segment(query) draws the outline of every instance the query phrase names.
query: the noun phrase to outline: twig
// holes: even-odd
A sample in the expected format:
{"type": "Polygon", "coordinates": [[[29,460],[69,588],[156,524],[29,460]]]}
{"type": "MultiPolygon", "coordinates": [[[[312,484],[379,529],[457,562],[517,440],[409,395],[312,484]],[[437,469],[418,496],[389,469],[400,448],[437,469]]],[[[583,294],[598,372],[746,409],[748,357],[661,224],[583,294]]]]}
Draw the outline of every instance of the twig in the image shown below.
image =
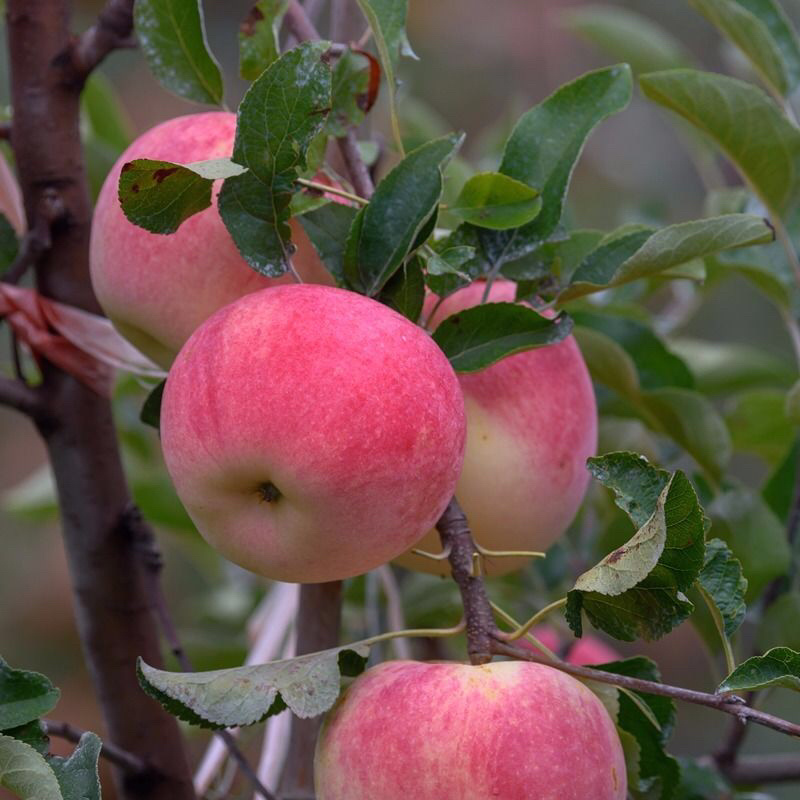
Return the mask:
{"type": "MultiPolygon", "coordinates": [[[[144,775],[151,770],[150,766],[137,756],[110,742],[103,742],[100,756],[121,768],[131,775],[138,776],[144,775]]],[[[47,734],[77,744],[86,731],[66,722],[44,719],[42,721],[47,734]]]]}
{"type": "Polygon", "coordinates": [[[44,405],[39,391],[19,380],[0,376],[0,404],[16,410],[32,418],[38,418],[44,409],[44,405]]]}
{"type": "MultiPolygon", "coordinates": [[[[137,550],[142,558],[153,608],[169,647],[183,671],[193,672],[193,666],[181,642],[169,610],[160,577],[163,566],[163,559],[152,529],[146,522],[137,506],[131,504],[125,512],[125,527],[135,538],[137,550]]],[[[215,734],[224,742],[231,756],[238,764],[243,774],[265,800],[277,800],[274,796],[263,786],[230,732],[223,729],[215,734]]]]}
{"type": "Polygon", "coordinates": [[[800,757],[793,754],[763,754],[761,755],[742,758],[734,764],[728,765],[718,765],[719,769],[732,783],[739,785],[755,785],[780,783],[800,780],[800,757]]]}
{"type": "Polygon", "coordinates": [[[444,549],[450,551],[449,559],[453,577],[460,589],[466,622],[467,647],[471,664],[487,664],[492,658],[492,635],[497,631],[489,601],[482,578],[473,573],[473,555],[475,548],[465,514],[454,496],[436,525],[444,549]]]}
{"type": "MultiPolygon", "coordinates": [[[[719,769],[725,770],[734,766],[737,760],[739,751],[746,737],[749,728],[745,723],[734,717],[731,722],[728,734],[722,747],[714,754],[713,759],[719,769]]],[[[745,695],[745,701],[747,705],[752,706],[757,694],[756,692],[750,692],[745,695]]]]}
{"type": "Polygon", "coordinates": [[[751,721],[755,723],[795,737],[800,737],[800,725],[788,721],[753,708],[737,697],[727,694],[711,694],[641,679],[604,672],[600,670],[569,664],[565,662],[554,662],[530,651],[509,645],[497,639],[492,639],[492,648],[494,653],[522,660],[547,664],[576,677],[592,680],[644,693],[667,697],[719,710],[734,716],[743,722],[751,721]]]}
{"type": "Polygon", "coordinates": [[[9,141],[11,136],[12,124],[9,120],[4,122],[0,122],[0,139],[7,141],[9,141]]]}
{"type": "Polygon", "coordinates": [[[82,83],[89,75],[110,53],[116,49],[134,47],[136,43],[133,33],[133,12],[134,0],[109,0],[98,16],[96,23],[77,38],[71,49],[71,59],[76,79],[82,83]]]}

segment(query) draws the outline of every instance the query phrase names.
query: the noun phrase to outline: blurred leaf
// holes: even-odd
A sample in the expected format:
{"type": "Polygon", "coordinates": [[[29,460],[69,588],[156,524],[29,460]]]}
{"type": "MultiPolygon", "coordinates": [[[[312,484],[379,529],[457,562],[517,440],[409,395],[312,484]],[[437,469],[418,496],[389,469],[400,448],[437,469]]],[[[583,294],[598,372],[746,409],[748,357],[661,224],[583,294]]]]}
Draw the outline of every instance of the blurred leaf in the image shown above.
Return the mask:
{"type": "Polygon", "coordinates": [[[356,644],[281,661],[200,673],[174,673],[156,669],[139,660],[137,671],[140,683],[145,692],[162,704],[170,713],[187,722],[207,728],[241,727],[257,723],[288,707],[297,717],[304,718],[319,716],[332,707],[340,691],[341,675],[353,676],[364,670],[369,649],[366,645],[356,644]]]}
{"type": "Polygon", "coordinates": [[[380,65],[371,55],[365,52],[347,49],[339,58],[333,70],[332,83],[332,108],[326,123],[326,131],[331,135],[338,137],[346,135],[349,129],[359,126],[376,100],[380,82],[380,65]]]}
{"type": "Polygon", "coordinates": [[[510,303],[486,303],[457,313],[443,320],[433,334],[433,338],[446,355],[457,372],[472,372],[483,369],[512,354],[562,341],[572,331],[572,320],[563,314],[551,319],[543,316],[527,306],[510,303]]]}
{"type": "Polygon", "coordinates": [[[787,572],[790,562],[790,551],[783,525],[758,494],[744,488],[728,490],[717,496],[707,509],[713,521],[712,534],[724,540],[730,548],[734,556],[741,562],[744,575],[748,581],[746,600],[749,604],[759,597],[765,586],[771,581],[787,572]]]}
{"type": "Polygon", "coordinates": [[[378,299],[416,324],[422,311],[425,295],[425,285],[421,260],[416,256],[407,260],[402,266],[383,287],[378,299]]]}
{"type": "Polygon", "coordinates": [[[587,5],[571,9],[561,16],[567,27],[602,50],[616,60],[628,63],[636,74],[644,72],[669,69],[685,66],[692,60],[679,41],[668,32],[646,17],[626,8],[602,5],[587,5]]]}
{"type": "Polygon", "coordinates": [[[0,657],[0,731],[24,725],[50,712],[57,705],[61,692],[42,674],[30,671],[13,669],[0,657]]]}
{"type": "Polygon", "coordinates": [[[344,283],[343,255],[346,240],[357,212],[354,207],[332,202],[297,217],[300,223],[326,267],[340,286],[344,283]]]}
{"type": "Polygon", "coordinates": [[[766,388],[749,390],[734,397],[725,415],[728,426],[731,431],[734,447],[737,451],[754,453],[760,456],[771,466],[775,466],[785,455],[795,433],[795,427],[786,416],[785,411],[786,392],[779,390],[766,388]]]}
{"type": "Polygon", "coordinates": [[[325,41],[302,44],[274,61],[250,87],[240,105],[233,154],[233,161],[249,168],[250,172],[228,178],[224,183],[218,201],[220,214],[240,252],[251,267],[265,276],[276,277],[287,271],[291,233],[289,225],[290,204],[298,172],[306,167],[306,152],[321,129],[330,106],[331,73],[323,58],[329,46],[325,41]],[[286,106],[286,96],[294,98],[290,108],[286,106]]]}
{"type": "Polygon", "coordinates": [[[648,277],[691,260],[711,255],[727,249],[772,242],[774,238],[774,231],[763,218],[743,213],[714,218],[681,223],[653,232],[639,230],[619,236],[612,232],[581,264],[572,275],[570,284],[558,296],[560,303],[610,287],[619,286],[644,277],[648,277]]]}
{"type": "Polygon", "coordinates": [[[730,159],[770,209],[780,214],[796,201],[800,176],[800,131],[791,124],[776,105],[763,91],[752,85],[726,76],[694,70],[674,70],[643,75],[639,80],[645,96],[680,115],[709,137],[730,159]],[[766,160],[762,155],[766,152],[771,154],[766,160]]]}
{"type": "Polygon", "coordinates": [[[757,629],[757,647],[762,652],[778,646],[785,646],[795,650],[800,650],[800,627],[797,622],[800,617],[800,593],[796,591],[791,591],[785,593],[776,599],[764,612],[757,629]]]}
{"type": "Polygon", "coordinates": [[[713,24],[743,52],[761,79],[778,95],[786,95],[789,89],[789,81],[782,54],[765,23],[757,16],[736,0],[689,0],[690,4],[713,24]]]}
{"type": "Polygon", "coordinates": [[[17,256],[19,248],[19,243],[16,232],[6,216],[0,212],[0,276],[13,263],[17,256]]]}
{"type": "Polygon", "coordinates": [[[730,787],[715,769],[687,758],[678,758],[681,772],[681,779],[674,800],[729,800],[733,797],[730,787]]]}
{"type": "Polygon", "coordinates": [[[717,688],[716,692],[737,692],[776,687],[786,688],[800,691],[800,654],[786,647],[776,647],[763,655],[749,658],[737,667],[717,688]]]}
{"type": "Polygon", "coordinates": [[[91,135],[111,146],[117,155],[130,144],[134,137],[133,125],[128,117],[124,107],[118,98],[113,84],[100,72],[94,70],[89,77],[81,93],[81,106],[89,126],[91,135]]]}
{"type": "Polygon", "coordinates": [[[278,58],[280,51],[278,36],[285,12],[290,0],[259,0],[251,8],[239,29],[239,69],[241,77],[246,80],[253,81],[274,61],[278,58]]]}
{"type": "Polygon", "coordinates": [[[119,198],[122,210],[129,221],[153,233],[166,234],[174,233],[187,218],[211,206],[212,181],[199,175],[188,167],[170,162],[147,159],[137,159],[123,165],[119,180],[119,198]]]}
{"type": "Polygon", "coordinates": [[[142,407],[140,415],[140,421],[144,424],[160,430],[160,415],[163,392],[167,380],[163,380],[149,393],[142,407]]]}
{"type": "Polygon", "coordinates": [[[408,155],[379,183],[369,204],[359,213],[358,224],[351,232],[350,249],[345,249],[344,265],[345,275],[351,287],[369,296],[375,296],[408,255],[416,239],[436,211],[442,192],[442,168],[463,143],[463,136],[448,135],[422,146],[408,155]]]}
{"type": "Polygon", "coordinates": [[[27,744],[16,739],[0,734],[0,787],[5,787],[21,800],[64,800],[56,776],[43,756],[27,744]]]}
{"type": "Polygon", "coordinates": [[[474,175],[466,182],[454,203],[449,207],[450,211],[468,222],[479,227],[502,230],[519,227],[533,220],[541,211],[542,203],[538,190],[500,173],[486,172],[474,175]]]}
{"type": "Polygon", "coordinates": [[[574,334],[593,379],[598,382],[612,389],[624,397],[636,399],[640,394],[639,377],[633,360],[613,339],[604,333],[580,326],[576,326],[574,334]]]}
{"type": "Polygon", "coordinates": [[[37,719],[23,725],[5,730],[1,733],[5,735],[23,742],[29,745],[38,752],[43,755],[47,755],[49,748],[49,738],[41,721],[37,719]]]}
{"type": "Polygon", "coordinates": [[[48,758],[48,762],[58,781],[64,800],[101,800],[101,789],[98,768],[98,762],[102,745],[100,738],[96,734],[89,732],[84,732],[72,754],[67,758],[52,756],[48,758]]]}
{"type": "Polygon", "coordinates": [[[699,582],[711,598],[719,613],[724,625],[724,633],[729,638],[736,632],[744,619],[746,611],[745,596],[748,581],[743,577],[741,563],[734,558],[726,543],[718,539],[712,539],[707,543],[703,568],[698,578],[699,582]]]}
{"type": "Polygon", "coordinates": [[[785,457],[770,476],[762,490],[763,499],[776,516],[785,524],[787,523],[795,491],[797,469],[800,456],[800,442],[795,438],[785,457]]]}
{"type": "Polygon", "coordinates": [[[500,273],[505,277],[517,281],[542,277],[550,272],[565,282],[569,281],[571,275],[588,254],[595,249],[604,235],[601,231],[589,230],[577,230],[569,233],[566,239],[544,243],[527,255],[504,263],[500,273]]]}
{"type": "Polygon", "coordinates": [[[598,443],[597,453],[604,454],[616,451],[628,451],[639,454],[651,461],[658,462],[660,457],[658,445],[653,435],[639,419],[619,417],[604,413],[599,420],[598,443]]]}
{"type": "Polygon", "coordinates": [[[135,29],[144,55],[151,72],[166,89],[185,99],[204,104],[221,105],[223,100],[223,83],[219,65],[209,51],[207,43],[202,10],[199,0],[137,0],[134,7],[135,29]]]}

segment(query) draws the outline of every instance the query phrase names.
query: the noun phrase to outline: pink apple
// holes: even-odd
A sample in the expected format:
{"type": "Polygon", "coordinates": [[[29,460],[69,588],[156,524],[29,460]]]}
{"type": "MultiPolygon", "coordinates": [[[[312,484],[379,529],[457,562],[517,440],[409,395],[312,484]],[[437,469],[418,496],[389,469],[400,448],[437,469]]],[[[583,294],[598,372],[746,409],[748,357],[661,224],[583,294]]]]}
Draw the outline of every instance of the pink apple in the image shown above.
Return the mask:
{"type": "Polygon", "coordinates": [[[327,719],[318,742],[315,760],[315,789],[319,800],[624,800],[627,791],[625,761],[615,726],[599,699],[581,682],[548,666],[526,662],[506,661],[480,666],[402,661],[382,663],[363,674],[347,689],[327,719]]]}
{"type": "Polygon", "coordinates": [[[348,291],[309,284],[293,284],[246,295],[213,315],[193,334],[176,359],[167,379],[161,414],[162,445],[167,466],[181,500],[203,536],[230,560],[275,580],[319,583],[359,574],[394,558],[422,537],[441,514],[451,498],[462,465],[466,425],[462,392],[448,360],[423,330],[380,303],[348,291]]]}
{"type": "MultiPolygon", "coordinates": [[[[477,543],[491,550],[544,551],[563,533],[576,514],[590,478],[584,462],[595,453],[597,442],[597,408],[590,376],[573,336],[562,342],[509,357],[482,371],[459,375],[467,409],[468,427],[466,456],[456,494],[466,514],[477,543]]],[[[486,284],[479,280],[445,299],[434,313],[431,328],[450,315],[480,303],[486,284]]],[[[408,552],[397,563],[430,573],[449,574],[447,562],[435,562],[408,552]]],[[[493,302],[513,302],[516,284],[506,281],[494,282],[488,299],[493,302]]],[[[485,560],[488,574],[501,575],[519,567],[525,561],[505,558],[485,560]]],[[[432,553],[442,550],[434,530],[417,547],[432,553]]],[[[431,314],[438,298],[428,297],[423,315],[431,314]]]]}
{"type": "MultiPolygon", "coordinates": [[[[568,663],[576,665],[590,665],[601,664],[619,660],[622,656],[601,639],[591,634],[586,635],[580,639],[570,639],[571,644],[565,647],[564,639],[554,628],[548,625],[539,625],[531,632],[539,641],[556,654],[562,657],[568,663]]],[[[535,652],[540,652],[533,643],[523,637],[515,641],[516,645],[535,652]]]]}
{"type": "MultiPolygon", "coordinates": [[[[97,200],[92,227],[90,258],[92,284],[101,306],[117,328],[132,343],[162,366],[168,366],[189,335],[211,314],[244,294],[292,280],[289,276],[269,280],[254,271],[240,255],[218,213],[215,196],[222,182],[217,182],[212,206],[186,220],[173,235],[152,234],[126,220],[118,200],[118,180],[123,163],[140,158],[161,159],[183,164],[232,155],[236,116],[226,112],[209,112],[178,117],[156,126],[135,140],[121,156],[108,175],[97,200]]],[[[315,283],[333,283],[299,223],[292,221],[292,239],[297,248],[292,262],[305,281],[315,283]]]]}

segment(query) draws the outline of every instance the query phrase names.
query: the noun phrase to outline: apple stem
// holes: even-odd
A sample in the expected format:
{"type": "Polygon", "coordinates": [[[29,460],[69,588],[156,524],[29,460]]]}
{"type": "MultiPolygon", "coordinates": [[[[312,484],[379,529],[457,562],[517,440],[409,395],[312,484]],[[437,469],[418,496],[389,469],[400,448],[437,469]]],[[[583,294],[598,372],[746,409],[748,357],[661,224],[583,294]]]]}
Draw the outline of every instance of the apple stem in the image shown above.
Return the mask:
{"type": "Polygon", "coordinates": [[[504,634],[502,638],[506,641],[511,642],[522,637],[526,634],[552,612],[565,606],[568,598],[564,597],[551,603],[536,613],[527,621],[508,634],[504,634]]]}
{"type": "MultiPolygon", "coordinates": [[[[558,655],[549,648],[534,635],[530,631],[521,636],[531,643],[549,658],[555,661],[561,661],[558,655]]],[[[503,609],[495,603],[491,601],[491,606],[494,612],[507,624],[512,626],[516,629],[522,626],[509,614],[503,609]]]]}
{"type": "Polygon", "coordinates": [[[325,194],[330,194],[342,197],[350,200],[361,205],[368,205],[369,201],[358,195],[336,187],[332,187],[325,184],[310,180],[299,178],[295,181],[302,186],[306,187],[325,194]]]}

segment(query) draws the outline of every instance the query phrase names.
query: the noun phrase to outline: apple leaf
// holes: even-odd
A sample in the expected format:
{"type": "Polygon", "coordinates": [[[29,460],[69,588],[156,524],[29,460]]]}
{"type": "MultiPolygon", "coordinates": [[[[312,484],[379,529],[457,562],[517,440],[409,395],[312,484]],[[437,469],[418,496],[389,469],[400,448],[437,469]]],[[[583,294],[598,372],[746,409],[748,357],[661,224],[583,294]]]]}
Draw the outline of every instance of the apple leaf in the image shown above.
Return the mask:
{"type": "Polygon", "coordinates": [[[11,224],[5,214],[0,213],[0,276],[13,263],[17,256],[19,249],[19,242],[16,232],[11,224]]]}
{"type": "Polygon", "coordinates": [[[84,732],[72,754],[67,758],[56,756],[49,756],[47,760],[50,767],[55,774],[64,800],[101,800],[101,789],[98,768],[98,762],[103,743],[96,734],[89,732],[84,732]]]}
{"type": "Polygon", "coordinates": [[[774,241],[774,231],[764,218],[746,214],[732,214],[719,217],[676,224],[654,232],[644,229],[611,233],[588,255],[571,276],[571,282],[558,296],[559,303],[660,273],[694,259],[709,256],[725,250],[774,241]]]}
{"type": "Polygon", "coordinates": [[[355,52],[348,48],[339,58],[333,70],[332,81],[332,108],[326,123],[326,132],[337,137],[346,136],[348,129],[362,124],[366,114],[375,102],[379,88],[381,71],[379,63],[370,54],[361,51],[355,52]]]}
{"type": "Polygon", "coordinates": [[[791,553],[784,527],[759,494],[742,487],[728,489],[715,497],[708,507],[708,512],[712,520],[712,534],[727,543],[734,557],[740,561],[744,576],[747,580],[746,600],[749,604],[755,601],[769,582],[785,574],[790,567],[791,553]]]}
{"type": "Polygon", "coordinates": [[[0,731],[27,724],[51,711],[56,706],[61,692],[42,674],[30,671],[13,669],[0,657],[0,731]]]}
{"type": "Polygon", "coordinates": [[[43,756],[27,743],[0,733],[0,787],[4,787],[21,800],[65,800],[55,774],[43,756]]]}
{"type": "Polygon", "coordinates": [[[746,612],[745,596],[747,588],[747,580],[743,576],[741,563],[733,555],[725,542],[719,539],[712,539],[707,542],[703,568],[698,577],[698,581],[712,600],[721,618],[724,628],[724,634],[729,638],[735,633],[744,619],[746,612]]]}
{"type": "Polygon", "coordinates": [[[160,418],[161,406],[166,379],[156,385],[149,393],[142,406],[139,418],[142,423],[158,430],[160,429],[160,418]]]}
{"type": "Polygon", "coordinates": [[[781,51],[773,38],[769,29],[761,19],[736,0],[689,0],[690,4],[716,27],[744,53],[763,82],[769,86],[775,94],[783,96],[787,94],[789,87],[789,80],[781,51]]]}
{"type": "Polygon", "coordinates": [[[194,673],[172,673],[150,667],[140,659],[137,668],[138,679],[145,692],[158,701],[174,716],[201,727],[216,729],[251,725],[287,708],[298,717],[307,718],[321,715],[332,707],[339,694],[341,675],[354,676],[363,671],[369,651],[368,645],[356,644],[285,660],[237,668],[194,673]]]}
{"type": "Polygon", "coordinates": [[[577,7],[561,15],[561,19],[569,29],[593,44],[616,60],[630,64],[635,74],[686,66],[691,60],[681,43],[663,28],[657,25],[653,21],[627,8],[597,4],[577,7]]]}
{"type": "Polygon", "coordinates": [[[505,262],[500,271],[504,277],[518,282],[526,280],[539,279],[551,274],[566,282],[574,271],[589,253],[595,249],[604,236],[603,232],[592,230],[577,230],[569,233],[567,238],[542,244],[530,253],[516,259],[505,262]]]}
{"type": "Polygon", "coordinates": [[[749,658],[738,666],[717,688],[717,692],[737,692],[779,687],[800,691],[800,653],[785,647],[776,647],[762,655],[749,658]]]}
{"type": "Polygon", "coordinates": [[[344,270],[343,263],[345,243],[357,212],[355,208],[337,203],[330,203],[305,213],[297,218],[311,241],[320,258],[339,285],[344,285],[344,270]]]}
{"type": "Polygon", "coordinates": [[[278,36],[283,19],[290,0],[259,0],[251,8],[239,29],[239,69],[241,77],[246,80],[253,81],[274,61],[278,58],[280,51],[278,36]]]}
{"type": "Polygon", "coordinates": [[[42,723],[38,718],[24,725],[8,729],[2,731],[3,735],[22,741],[29,745],[42,755],[48,755],[50,740],[42,723]]]}
{"type": "Polygon", "coordinates": [[[544,317],[528,306],[509,303],[486,303],[457,313],[443,320],[437,327],[433,335],[434,340],[444,352],[456,372],[474,372],[485,368],[507,356],[530,349],[556,343],[567,337],[572,329],[572,320],[563,313],[554,318],[544,317]]]}
{"type": "Polygon", "coordinates": [[[790,123],[775,103],[760,89],[746,82],[718,74],[686,69],[645,74],[639,79],[642,90],[647,97],[684,118],[713,141],[727,156],[770,209],[779,215],[796,202],[800,184],[800,130],[790,123]],[[770,153],[770,158],[764,158],[764,153],[770,153]]]}
{"type": "Polygon", "coordinates": [[[419,320],[423,307],[425,295],[425,284],[423,275],[421,258],[413,256],[404,263],[401,267],[384,286],[378,298],[382,302],[415,323],[419,320]]]}
{"type": "Polygon", "coordinates": [[[470,223],[479,227],[497,230],[505,230],[519,227],[533,220],[541,211],[542,201],[538,190],[501,173],[485,172],[474,175],[464,184],[458,197],[449,207],[449,211],[470,223]]]}
{"type": "Polygon", "coordinates": [[[780,522],[786,525],[790,514],[794,495],[798,465],[800,461],[800,442],[795,435],[785,457],[769,476],[762,490],[763,501],[780,522]]]}
{"type": "Polygon", "coordinates": [[[770,467],[777,465],[785,455],[788,445],[794,436],[795,426],[786,413],[787,393],[784,389],[762,387],[743,391],[728,399],[726,411],[726,420],[732,433],[733,444],[736,451],[756,454],[765,460],[770,467]]]}
{"type": "Polygon", "coordinates": [[[137,36],[148,66],[153,74],[166,89],[187,100],[212,105],[221,105],[223,100],[223,83],[219,65],[209,51],[200,0],[137,0],[134,6],[134,19],[137,36]]]}
{"type": "Polygon", "coordinates": [[[345,249],[344,266],[345,276],[351,288],[369,296],[375,296],[403,262],[438,207],[443,187],[442,170],[463,142],[463,135],[449,135],[432,141],[409,153],[378,185],[368,205],[358,214],[350,235],[350,247],[345,249]]]}
{"type": "Polygon", "coordinates": [[[230,177],[224,182],[218,201],[220,214],[242,256],[257,272],[276,278],[287,270],[291,249],[289,220],[291,200],[298,172],[306,167],[306,152],[323,125],[330,106],[331,74],[324,57],[330,44],[324,42],[305,42],[274,61],[250,87],[240,105],[232,161],[249,168],[249,172],[230,177]],[[293,99],[287,106],[287,96],[293,99]]]}
{"type": "Polygon", "coordinates": [[[800,592],[794,591],[787,591],[776,599],[764,612],[757,629],[757,643],[758,651],[763,652],[778,646],[786,646],[796,650],[800,649],[800,628],[797,623],[800,618],[800,592]]]}
{"type": "Polygon", "coordinates": [[[681,779],[674,800],[729,800],[733,797],[737,800],[773,800],[767,796],[759,794],[746,794],[738,793],[734,795],[732,787],[728,784],[715,768],[692,758],[678,757],[681,774],[681,779]]]}
{"type": "Polygon", "coordinates": [[[471,276],[464,271],[466,264],[475,256],[475,247],[462,245],[460,246],[446,246],[442,249],[436,250],[429,255],[426,264],[425,282],[429,289],[439,297],[445,297],[466,286],[472,281],[471,276]]]}

